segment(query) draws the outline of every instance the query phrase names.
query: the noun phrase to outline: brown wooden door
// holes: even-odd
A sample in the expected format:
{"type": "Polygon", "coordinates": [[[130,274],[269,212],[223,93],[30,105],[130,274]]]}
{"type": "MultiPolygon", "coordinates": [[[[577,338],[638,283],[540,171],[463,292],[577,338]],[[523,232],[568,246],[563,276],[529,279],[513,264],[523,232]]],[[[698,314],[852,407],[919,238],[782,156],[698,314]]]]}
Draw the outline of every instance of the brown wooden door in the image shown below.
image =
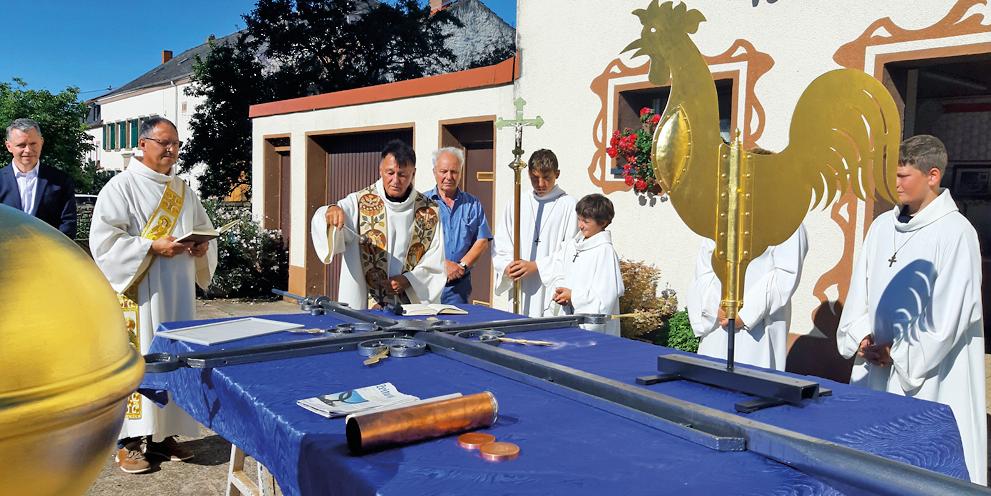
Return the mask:
{"type": "MultiPolygon", "coordinates": [[[[464,149],[466,158],[462,179],[463,190],[478,198],[483,206],[490,228],[494,230],[495,220],[494,213],[494,180],[493,123],[489,121],[472,123],[443,125],[441,142],[442,146],[452,146],[464,149]]],[[[492,305],[492,267],[490,253],[487,251],[478,258],[472,271],[472,292],[469,299],[469,303],[492,305]]]]}
{"type": "Polygon", "coordinates": [[[279,214],[278,227],[282,233],[284,244],[288,249],[291,231],[291,207],[290,166],[290,152],[285,152],[280,154],[280,169],[278,191],[279,189],[279,214]]]}
{"type": "MultiPolygon", "coordinates": [[[[412,129],[401,130],[343,134],[315,137],[315,139],[326,152],[326,172],[327,182],[325,204],[336,203],[351,193],[366,187],[376,181],[379,177],[378,167],[381,159],[381,150],[389,140],[400,139],[412,145],[412,129]]],[[[340,257],[335,257],[334,261],[326,266],[324,290],[323,294],[336,301],[338,295],[339,281],[342,262],[340,257]]]]}

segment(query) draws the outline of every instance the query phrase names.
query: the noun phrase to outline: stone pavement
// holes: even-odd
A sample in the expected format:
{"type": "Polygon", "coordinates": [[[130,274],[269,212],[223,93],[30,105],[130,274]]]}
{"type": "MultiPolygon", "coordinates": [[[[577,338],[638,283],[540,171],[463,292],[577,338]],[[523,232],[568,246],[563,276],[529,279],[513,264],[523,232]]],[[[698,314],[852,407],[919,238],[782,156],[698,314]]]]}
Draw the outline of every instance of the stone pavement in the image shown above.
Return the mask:
{"type": "MultiPolygon", "coordinates": [[[[153,462],[153,471],[143,474],[127,474],[119,470],[113,460],[113,453],[108,454],[107,463],[87,495],[96,496],[138,495],[147,496],[170,495],[197,496],[217,496],[225,494],[228,464],[231,448],[230,443],[202,426],[198,437],[190,439],[180,439],[196,453],[196,457],[188,462],[153,462]]],[[[197,300],[197,319],[220,318],[224,317],[297,312],[297,305],[280,301],[272,302],[245,302],[234,300],[197,300]]],[[[245,471],[253,480],[256,469],[254,461],[249,458],[245,465],[245,471]]]]}
{"type": "MultiPolygon", "coordinates": [[[[154,465],[150,473],[132,475],[121,472],[113,461],[112,453],[108,455],[107,463],[87,495],[94,496],[138,495],[147,496],[170,495],[197,496],[217,496],[225,494],[228,462],[230,457],[231,444],[205,427],[201,427],[199,437],[184,440],[198,455],[188,463],[166,462],[154,465]]],[[[298,307],[294,304],[280,301],[274,302],[245,302],[234,300],[198,300],[197,305],[197,319],[220,318],[224,317],[298,312],[298,307]]],[[[253,480],[256,469],[254,461],[248,458],[244,470],[253,480]]],[[[991,386],[991,355],[985,355],[987,379],[986,384],[991,386]]],[[[991,400],[991,387],[987,394],[991,400]]],[[[991,420],[991,409],[987,416],[991,420]]]]}

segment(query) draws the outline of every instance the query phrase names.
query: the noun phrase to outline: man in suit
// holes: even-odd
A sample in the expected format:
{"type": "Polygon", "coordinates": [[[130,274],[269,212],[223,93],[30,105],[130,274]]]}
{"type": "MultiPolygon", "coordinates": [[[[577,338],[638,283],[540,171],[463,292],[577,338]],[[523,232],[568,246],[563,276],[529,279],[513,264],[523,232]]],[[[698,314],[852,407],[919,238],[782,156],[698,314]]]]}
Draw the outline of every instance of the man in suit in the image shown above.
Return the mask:
{"type": "Polygon", "coordinates": [[[76,235],[76,211],[74,185],[70,177],[63,172],[51,166],[41,167],[40,156],[44,141],[39,124],[31,119],[21,118],[13,121],[6,129],[6,148],[13,156],[11,166],[0,168],[0,202],[34,216],[58,229],[67,236],[74,239],[76,235]]]}

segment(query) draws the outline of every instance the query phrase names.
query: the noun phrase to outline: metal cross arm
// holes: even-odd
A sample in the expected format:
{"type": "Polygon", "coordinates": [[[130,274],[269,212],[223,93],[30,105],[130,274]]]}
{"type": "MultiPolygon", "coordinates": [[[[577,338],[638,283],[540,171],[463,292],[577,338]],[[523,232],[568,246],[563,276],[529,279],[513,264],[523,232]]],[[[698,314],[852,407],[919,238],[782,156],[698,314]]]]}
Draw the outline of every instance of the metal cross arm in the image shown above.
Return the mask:
{"type": "Polygon", "coordinates": [[[530,119],[523,118],[523,108],[527,102],[522,98],[518,98],[514,100],[515,114],[515,118],[511,120],[507,120],[502,118],[498,118],[495,123],[495,128],[500,129],[505,127],[512,126],[519,129],[519,128],[531,126],[539,129],[545,123],[541,116],[530,119]]]}

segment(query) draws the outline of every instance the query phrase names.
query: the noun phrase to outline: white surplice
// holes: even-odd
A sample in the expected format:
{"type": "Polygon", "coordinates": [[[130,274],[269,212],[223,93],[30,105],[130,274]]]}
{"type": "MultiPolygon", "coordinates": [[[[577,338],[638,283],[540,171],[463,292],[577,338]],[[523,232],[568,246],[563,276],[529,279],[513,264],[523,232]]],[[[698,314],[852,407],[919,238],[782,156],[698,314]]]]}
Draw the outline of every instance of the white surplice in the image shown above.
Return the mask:
{"type": "MultiPolygon", "coordinates": [[[[736,362],[779,370],[785,370],[787,351],[787,336],[791,313],[791,298],[797,287],[808,246],[805,228],[801,225],[798,230],[782,244],[769,247],[763,254],[751,261],[745,273],[743,303],[738,313],[734,358],[736,362]],[[750,329],[739,328],[739,320],[750,329]]],[[[726,330],[719,326],[718,315],[722,286],[712,269],[711,258],[716,244],[711,240],[703,239],[697,260],[694,280],[687,295],[686,304],[692,328],[696,336],[701,337],[698,354],[726,359],[728,335],[726,330]]]]}
{"type": "Polygon", "coordinates": [[[862,340],[872,333],[877,344],[891,344],[892,366],[874,366],[857,356],[851,375],[851,384],[942,403],[950,407],[957,422],[971,480],[983,486],[987,482],[987,454],[984,346],[981,294],[981,260],[977,234],[974,228],[958,210],[948,190],[943,190],[939,196],[907,222],[898,221],[898,207],[881,215],[872,223],[855,266],[837,333],[837,344],[840,355],[854,357],[862,340]]]}
{"type": "MultiPolygon", "coordinates": [[[[623,295],[625,290],[619,265],[619,260],[612,243],[610,232],[603,230],[588,238],[580,232],[564,244],[563,248],[554,255],[553,259],[551,280],[547,287],[551,294],[559,287],[571,289],[571,304],[563,307],[563,313],[570,315],[578,313],[615,315],[619,313],[619,298],[623,295]]],[[[603,324],[581,324],[583,329],[620,336],[620,320],[610,318],[603,324]]],[[[550,308],[561,308],[560,305],[552,304],[550,308]]]]}
{"type": "MultiPolygon", "coordinates": [[[[447,274],[445,266],[443,230],[439,222],[430,245],[412,271],[403,273],[406,256],[411,241],[412,228],[415,217],[415,190],[411,191],[406,200],[399,202],[390,201],[385,194],[381,179],[374,184],[377,193],[385,205],[387,229],[386,247],[389,257],[387,273],[389,277],[404,275],[411,285],[404,292],[411,303],[440,303],[441,294],[447,281],[447,274]]],[[[334,229],[334,239],[329,239],[326,218],[327,205],[317,209],[311,220],[311,237],[315,251],[322,262],[329,265],[335,255],[343,253],[343,263],[341,268],[338,301],[357,309],[368,309],[368,291],[360,256],[360,244],[357,237],[359,191],[350,194],[336,204],[345,212],[347,229],[334,229]]]]}
{"type": "MultiPolygon", "coordinates": [[[[576,201],[556,185],[551,191],[541,197],[531,194],[521,194],[520,220],[521,224],[521,259],[536,262],[538,273],[522,279],[521,288],[522,297],[521,314],[531,317],[540,317],[552,302],[553,288],[547,288],[553,277],[551,266],[554,254],[563,247],[564,243],[573,238],[578,231],[577,226],[576,201]]],[[[495,278],[495,293],[500,294],[513,289],[513,280],[504,274],[504,270],[513,260],[513,203],[509,202],[504,209],[504,213],[495,233],[495,242],[492,249],[492,259],[495,278]]]]}
{"type": "MultiPolygon", "coordinates": [[[[141,354],[147,353],[158,326],[163,322],[195,320],[195,287],[208,288],[217,264],[216,240],[210,241],[208,251],[202,258],[183,253],[170,258],[152,255],[149,251],[153,241],[140,236],[149,219],[158,207],[166,186],[174,177],[155,172],[133,157],[125,170],[110,180],[100,191],[93,211],[89,242],[93,258],[116,292],[123,293],[138,280],[137,299],[141,354]]],[[[120,438],[152,435],[155,442],[172,435],[194,436],[198,434],[198,424],[171,401],[162,409],[142,396],[142,419],[125,419],[120,438]]],[[[184,200],[178,221],[171,235],[177,238],[195,229],[213,229],[212,225],[194,189],[184,185],[184,200]]]]}

